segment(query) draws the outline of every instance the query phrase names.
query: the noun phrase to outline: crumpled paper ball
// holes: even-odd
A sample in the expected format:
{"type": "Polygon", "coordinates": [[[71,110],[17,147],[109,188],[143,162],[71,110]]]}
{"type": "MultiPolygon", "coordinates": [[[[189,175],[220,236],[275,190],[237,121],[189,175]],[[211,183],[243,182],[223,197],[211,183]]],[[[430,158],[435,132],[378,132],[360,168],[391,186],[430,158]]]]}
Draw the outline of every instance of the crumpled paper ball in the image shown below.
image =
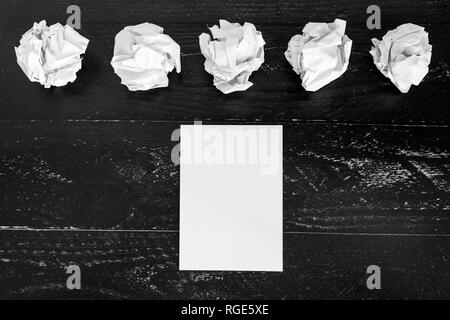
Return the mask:
{"type": "Polygon", "coordinates": [[[387,77],[392,81],[402,93],[407,93],[412,85],[418,85],[428,72],[428,66],[431,60],[432,47],[429,43],[428,34],[423,27],[414,24],[409,23],[398,26],[395,30],[388,31],[381,41],[376,39],[372,39],[373,46],[370,53],[373,57],[376,67],[387,77]]]}
{"type": "Polygon", "coordinates": [[[114,55],[111,62],[114,71],[121,79],[123,84],[127,86],[130,91],[146,90],[163,87],[167,87],[169,82],[167,74],[176,68],[177,73],[181,73],[180,47],[169,35],[163,34],[163,28],[151,23],[144,23],[134,26],[128,26],[118,33],[115,38],[114,55]]]}
{"type": "Polygon", "coordinates": [[[345,35],[346,21],[339,19],[335,19],[333,23],[317,23],[311,22],[306,24],[302,31],[303,35],[296,35],[292,37],[288,44],[288,48],[285,54],[287,61],[292,65],[293,69],[302,78],[302,86],[308,91],[316,91],[342,75],[347,69],[352,45],[352,41],[345,35]]]}
{"type": "Polygon", "coordinates": [[[215,25],[210,28],[211,33],[214,40],[212,40],[209,34],[203,33],[199,36],[199,43],[202,54],[206,59],[204,65],[207,72],[214,76],[214,84],[216,88],[225,94],[237,91],[244,91],[254,84],[248,80],[253,71],[258,70],[264,61],[264,41],[261,32],[257,31],[254,25],[246,22],[243,26],[238,23],[231,23],[225,20],[219,20],[219,26],[215,25]]]}
{"type": "Polygon", "coordinates": [[[71,82],[75,81],[77,72],[82,68],[81,55],[85,53],[89,40],[82,36],[76,31],[68,25],[64,26],[58,23],[49,26],[45,25],[47,21],[43,20],[38,23],[34,23],[33,27],[22,36],[19,47],[15,47],[17,61],[20,66],[31,82],[38,82],[46,88],[53,86],[59,87],[71,82]]]}

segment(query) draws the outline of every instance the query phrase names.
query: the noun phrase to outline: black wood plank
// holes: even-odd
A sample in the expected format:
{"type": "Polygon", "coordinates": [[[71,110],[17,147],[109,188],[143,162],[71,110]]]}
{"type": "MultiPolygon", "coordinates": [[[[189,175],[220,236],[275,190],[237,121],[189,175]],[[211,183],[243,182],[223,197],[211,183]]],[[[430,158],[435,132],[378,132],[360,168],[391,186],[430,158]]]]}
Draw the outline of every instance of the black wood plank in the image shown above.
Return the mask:
{"type": "Polygon", "coordinates": [[[73,2],[64,0],[19,1],[4,0],[0,12],[0,95],[2,99],[0,119],[146,119],[161,120],[226,119],[282,121],[296,119],[323,119],[333,121],[376,123],[450,123],[449,94],[450,73],[448,55],[450,40],[448,31],[450,6],[447,0],[427,1],[397,1],[381,0],[376,3],[382,8],[382,30],[367,30],[366,25],[366,8],[373,2],[356,0],[282,1],[241,1],[203,0],[143,1],[84,0],[76,2],[82,9],[82,34],[91,40],[77,81],[65,87],[46,90],[38,84],[29,82],[16,63],[13,47],[18,45],[21,34],[30,28],[34,21],[46,18],[49,23],[66,22],[66,7],[73,2]],[[109,64],[113,48],[115,34],[125,26],[145,21],[160,24],[182,47],[182,75],[170,75],[170,87],[146,92],[131,93],[122,85],[109,64]],[[261,30],[266,41],[266,63],[251,77],[255,85],[246,92],[224,96],[212,86],[212,77],[203,70],[204,58],[199,54],[198,35],[217,22],[219,18],[242,22],[251,21],[261,30]],[[307,21],[332,21],[336,16],[348,20],[348,34],[354,42],[349,70],[339,79],[316,93],[305,92],[283,55],[290,37],[301,30],[307,21]],[[409,94],[402,94],[376,69],[368,52],[371,45],[370,38],[380,38],[385,32],[404,22],[412,22],[425,26],[430,33],[430,40],[433,45],[433,55],[430,73],[419,87],[412,88],[409,94]]]}
{"type": "Polygon", "coordinates": [[[442,236],[432,237],[410,236],[324,235],[284,234],[284,273],[248,272],[178,272],[178,234],[163,232],[96,232],[54,231],[50,232],[28,231],[0,231],[0,298],[16,299],[33,298],[134,298],[163,299],[171,298],[198,299],[267,299],[370,299],[374,298],[393,299],[450,299],[450,275],[448,264],[450,257],[450,238],[442,236]],[[77,264],[81,270],[81,290],[70,291],[66,287],[65,267],[71,264],[77,264]],[[374,264],[381,268],[381,290],[368,290],[366,286],[366,267],[374,264]]]}
{"type": "MultiPolygon", "coordinates": [[[[171,122],[89,121],[3,121],[0,127],[0,226],[23,226],[35,228],[98,228],[178,230],[179,167],[173,164],[170,157],[172,149],[177,143],[170,140],[171,134],[180,124],[171,122]]],[[[450,229],[450,139],[448,127],[326,124],[322,123],[291,123],[284,125],[284,225],[286,231],[373,232],[390,233],[449,233],[450,229]]]]}

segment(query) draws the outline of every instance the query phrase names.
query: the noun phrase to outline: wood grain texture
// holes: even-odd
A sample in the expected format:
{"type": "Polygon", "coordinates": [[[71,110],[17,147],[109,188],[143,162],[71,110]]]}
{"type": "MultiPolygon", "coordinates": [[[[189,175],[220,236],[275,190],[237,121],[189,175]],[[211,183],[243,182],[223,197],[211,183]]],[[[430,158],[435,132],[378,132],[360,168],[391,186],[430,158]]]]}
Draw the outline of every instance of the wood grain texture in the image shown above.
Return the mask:
{"type": "MultiPolygon", "coordinates": [[[[0,226],[23,226],[35,228],[59,228],[63,227],[178,230],[179,198],[179,168],[171,162],[171,150],[177,143],[170,140],[171,134],[180,124],[171,122],[87,121],[14,121],[1,123],[0,183],[2,187],[0,210],[0,226]]],[[[284,224],[286,231],[370,232],[393,233],[450,233],[450,139],[448,127],[361,125],[306,123],[284,124],[284,224]]]]}
{"type": "Polygon", "coordinates": [[[244,298],[303,299],[450,298],[449,272],[450,196],[450,123],[449,94],[450,6],[448,0],[376,1],[382,11],[382,30],[366,29],[366,8],[373,2],[362,0],[273,1],[209,0],[81,0],[76,2],[82,9],[82,34],[91,40],[76,82],[65,87],[47,90],[35,83],[30,83],[17,64],[13,48],[33,22],[46,19],[48,23],[65,22],[70,0],[3,0],[0,12],[0,235],[0,299],[11,298],[165,298],[208,299],[244,298]],[[284,273],[203,272],[178,272],[178,228],[179,168],[170,161],[171,148],[178,142],[170,142],[170,136],[179,124],[201,119],[206,123],[284,123],[284,273]],[[161,25],[182,47],[182,74],[169,74],[170,87],[146,92],[129,92],[110,67],[115,34],[124,27],[146,21],[161,25]],[[222,18],[238,22],[252,21],[263,34],[266,44],[266,62],[250,79],[255,84],[248,91],[225,96],[213,87],[212,77],[203,70],[204,59],[199,52],[198,35],[222,18]],[[290,37],[299,32],[308,21],[331,22],[335,17],[347,20],[347,33],[354,43],[349,68],[343,76],[315,93],[305,92],[283,55],[290,37]],[[401,94],[375,67],[369,54],[371,37],[380,38],[389,30],[407,21],[422,25],[430,33],[433,55],[429,73],[419,87],[413,87],[408,94],[401,94]],[[70,291],[65,288],[65,267],[73,262],[82,268],[82,291],[70,291]],[[368,291],[365,285],[367,265],[376,264],[382,268],[382,291],[368,291]],[[85,232],[68,228],[92,229],[85,232]],[[32,228],[47,228],[53,231],[36,230],[32,228]]]}
{"type": "Polygon", "coordinates": [[[74,232],[0,231],[0,297],[9,299],[26,298],[54,298],[58,299],[85,298],[205,299],[412,299],[450,299],[450,275],[448,264],[450,249],[449,237],[423,237],[315,235],[287,234],[284,238],[284,273],[250,272],[178,272],[178,234],[163,232],[74,232]],[[71,264],[77,264],[81,269],[82,289],[73,291],[67,290],[65,268],[71,264]],[[382,290],[368,290],[366,286],[366,267],[373,264],[380,266],[382,273],[382,290]]]}
{"type": "Polygon", "coordinates": [[[47,19],[48,23],[65,22],[67,6],[73,2],[66,0],[50,0],[28,1],[4,0],[0,14],[0,62],[0,95],[4,102],[0,110],[0,119],[99,119],[200,120],[285,121],[300,119],[376,123],[450,123],[449,95],[450,72],[448,54],[450,43],[448,28],[450,21],[450,6],[447,0],[381,1],[376,2],[382,9],[382,30],[367,30],[366,25],[366,8],[372,2],[357,0],[320,0],[315,2],[291,0],[275,1],[169,0],[144,1],[84,0],[76,2],[82,9],[82,34],[91,40],[76,82],[65,87],[47,90],[35,83],[30,83],[16,63],[13,47],[17,45],[21,35],[40,19],[47,19]],[[115,34],[127,25],[149,21],[161,25],[182,47],[182,75],[170,74],[170,87],[146,92],[129,92],[110,67],[115,34]],[[251,80],[255,85],[247,91],[225,96],[213,87],[212,77],[203,70],[204,59],[199,52],[198,35],[217,22],[219,18],[242,22],[251,21],[262,32],[266,42],[266,61],[260,70],[252,75],[251,80]],[[313,21],[331,21],[337,17],[348,20],[347,33],[353,41],[353,49],[349,69],[342,77],[315,93],[307,93],[300,85],[300,81],[284,58],[284,52],[290,37],[301,31],[306,22],[313,21]],[[433,46],[433,55],[430,72],[420,86],[412,88],[409,94],[402,94],[376,69],[368,52],[371,46],[370,38],[379,38],[389,30],[404,22],[412,22],[425,26],[433,46]]]}

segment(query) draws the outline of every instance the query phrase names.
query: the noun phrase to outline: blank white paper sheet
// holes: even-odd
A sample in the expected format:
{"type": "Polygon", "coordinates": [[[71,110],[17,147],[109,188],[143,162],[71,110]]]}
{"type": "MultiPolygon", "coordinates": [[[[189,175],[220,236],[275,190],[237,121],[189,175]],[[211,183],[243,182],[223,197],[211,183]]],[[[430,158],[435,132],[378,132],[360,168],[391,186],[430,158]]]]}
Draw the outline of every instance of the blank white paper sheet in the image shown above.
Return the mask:
{"type": "Polygon", "coordinates": [[[244,125],[197,125],[181,125],[180,164],[180,241],[179,264],[180,270],[225,271],[283,271],[283,211],[282,126],[244,125]]]}

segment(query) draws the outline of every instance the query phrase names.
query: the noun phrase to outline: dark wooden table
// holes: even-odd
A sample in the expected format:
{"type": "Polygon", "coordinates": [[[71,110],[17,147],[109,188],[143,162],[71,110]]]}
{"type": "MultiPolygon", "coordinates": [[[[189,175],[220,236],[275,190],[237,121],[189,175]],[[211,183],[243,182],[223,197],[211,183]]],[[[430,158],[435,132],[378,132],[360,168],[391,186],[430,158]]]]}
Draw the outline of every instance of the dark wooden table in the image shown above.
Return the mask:
{"type": "Polygon", "coordinates": [[[272,298],[279,299],[344,298],[450,298],[450,60],[450,6],[448,0],[422,1],[378,1],[382,14],[382,30],[366,29],[366,8],[372,2],[359,0],[277,1],[86,0],[76,2],[81,8],[82,27],[80,32],[91,40],[76,82],[65,87],[46,90],[36,83],[30,83],[16,63],[14,51],[22,34],[35,22],[45,18],[49,24],[66,21],[66,8],[74,2],[49,0],[31,1],[3,0],[0,16],[0,298],[272,298]],[[242,124],[278,123],[284,126],[284,273],[236,272],[178,272],[178,226],[179,168],[170,161],[170,151],[176,143],[169,136],[182,123],[191,123],[194,119],[207,123],[242,124]],[[170,87],[144,92],[129,92],[110,67],[115,34],[125,26],[146,21],[158,24],[182,46],[182,74],[170,74],[170,87]],[[212,86],[212,77],[203,70],[204,57],[199,53],[198,35],[220,19],[254,23],[266,41],[266,61],[260,70],[252,75],[253,86],[248,91],[225,96],[212,86]],[[307,93],[283,56],[287,43],[309,21],[332,21],[337,17],[348,20],[347,33],[354,42],[349,70],[340,78],[317,92],[307,93]],[[419,23],[430,33],[433,55],[429,73],[419,87],[413,87],[408,94],[402,94],[375,67],[369,54],[371,40],[405,22],[419,23]],[[70,263],[79,265],[82,272],[82,290],[67,290],[65,269],[70,263]],[[366,289],[366,268],[374,263],[382,269],[382,290],[366,289]]]}

